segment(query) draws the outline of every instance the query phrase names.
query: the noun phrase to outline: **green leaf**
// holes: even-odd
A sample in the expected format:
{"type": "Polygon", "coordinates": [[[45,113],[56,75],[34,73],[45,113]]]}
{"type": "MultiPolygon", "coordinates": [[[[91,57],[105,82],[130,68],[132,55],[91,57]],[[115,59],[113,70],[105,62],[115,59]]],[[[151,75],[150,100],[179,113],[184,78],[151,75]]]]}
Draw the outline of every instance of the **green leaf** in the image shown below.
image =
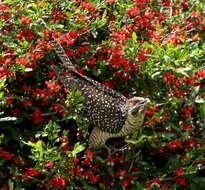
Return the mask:
{"type": "Polygon", "coordinates": [[[0,144],[1,144],[3,137],[4,139],[4,135],[3,133],[0,137],[0,144]]]}
{"type": "Polygon", "coordinates": [[[6,76],[5,76],[1,78],[0,81],[0,89],[3,87],[6,81],[6,76]]]}
{"type": "Polygon", "coordinates": [[[200,99],[195,99],[195,102],[200,104],[205,103],[205,100],[202,98],[198,98],[200,99]]]}
{"type": "Polygon", "coordinates": [[[32,6],[33,9],[35,10],[39,9],[38,8],[37,4],[33,3],[32,6]]]}
{"type": "Polygon", "coordinates": [[[156,71],[158,72],[154,72],[151,76],[153,79],[158,76],[161,75],[162,71],[156,71]]]}
{"type": "Polygon", "coordinates": [[[205,185],[205,177],[195,177],[192,179],[194,183],[195,182],[197,184],[199,184],[204,187],[205,185]]]}
{"type": "Polygon", "coordinates": [[[14,190],[14,183],[13,180],[12,182],[10,178],[9,181],[9,190],[14,190]]]}
{"type": "Polygon", "coordinates": [[[91,32],[94,38],[97,38],[98,32],[96,30],[91,32]]]}
{"type": "Polygon", "coordinates": [[[15,48],[17,45],[15,43],[11,42],[6,42],[6,45],[11,48],[15,48]]]}
{"type": "Polygon", "coordinates": [[[22,142],[27,145],[35,148],[38,150],[43,150],[42,143],[44,143],[40,140],[38,141],[36,142],[38,143],[34,143],[30,141],[27,142],[23,141],[22,142]]]}
{"type": "Polygon", "coordinates": [[[93,72],[92,73],[97,77],[102,73],[101,69],[96,69],[98,70],[93,70],[93,72]]]}
{"type": "Polygon", "coordinates": [[[3,166],[5,162],[5,160],[4,159],[0,159],[0,166],[3,166]]]}
{"type": "Polygon", "coordinates": [[[0,91],[0,101],[3,97],[4,95],[4,92],[0,91]]]}
{"type": "Polygon", "coordinates": [[[85,149],[85,147],[84,146],[79,144],[80,143],[76,143],[74,146],[74,148],[71,153],[73,157],[74,156],[75,158],[76,155],[85,149]]]}
{"type": "Polygon", "coordinates": [[[5,118],[0,118],[0,121],[14,121],[18,119],[15,117],[3,117],[5,118]]]}
{"type": "Polygon", "coordinates": [[[21,42],[20,43],[23,48],[26,48],[30,45],[28,41],[24,40],[21,42]]]}
{"type": "Polygon", "coordinates": [[[147,136],[143,135],[137,140],[125,140],[125,142],[135,144],[137,144],[143,141],[145,141],[143,140],[147,138],[147,136]]]}
{"type": "Polygon", "coordinates": [[[192,98],[196,97],[200,90],[200,86],[195,86],[197,87],[194,87],[190,95],[190,98],[192,98]]]}
{"type": "Polygon", "coordinates": [[[38,142],[37,140],[36,147],[36,148],[40,150],[43,149],[42,146],[42,141],[40,139],[38,142]]]}
{"type": "Polygon", "coordinates": [[[205,120],[205,103],[203,103],[200,108],[200,114],[203,120],[204,118],[205,120]]]}
{"type": "Polygon", "coordinates": [[[30,141],[27,142],[23,141],[22,140],[23,143],[29,146],[34,147],[35,147],[35,143],[34,143],[30,141]]]}
{"type": "Polygon", "coordinates": [[[105,9],[102,16],[102,20],[104,20],[107,14],[107,10],[105,9]]]}
{"type": "Polygon", "coordinates": [[[66,114],[62,120],[69,120],[74,118],[74,115],[72,113],[68,113],[67,116],[66,114]]]}
{"type": "Polygon", "coordinates": [[[98,190],[98,189],[85,183],[83,185],[83,189],[88,190],[98,190]]]}
{"type": "Polygon", "coordinates": [[[185,72],[193,70],[193,67],[192,66],[188,66],[190,67],[180,68],[174,69],[174,71],[187,77],[189,77],[189,75],[185,72]]]}
{"type": "Polygon", "coordinates": [[[132,34],[132,38],[135,42],[137,39],[137,37],[136,32],[133,32],[132,34]]]}

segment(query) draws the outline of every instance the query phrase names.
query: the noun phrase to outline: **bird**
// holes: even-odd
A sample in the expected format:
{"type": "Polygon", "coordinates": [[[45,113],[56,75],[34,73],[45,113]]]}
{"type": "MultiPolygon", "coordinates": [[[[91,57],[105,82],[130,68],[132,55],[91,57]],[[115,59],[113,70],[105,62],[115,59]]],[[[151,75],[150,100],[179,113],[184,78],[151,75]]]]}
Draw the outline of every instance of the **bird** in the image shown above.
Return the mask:
{"type": "Polygon", "coordinates": [[[74,91],[80,91],[82,96],[84,97],[83,104],[84,108],[83,110],[83,114],[90,121],[88,122],[94,126],[92,130],[88,140],[90,148],[106,146],[106,141],[111,138],[128,136],[141,127],[144,121],[145,113],[147,106],[150,102],[149,98],[135,96],[131,98],[127,98],[122,94],[113,89],[98,82],[85,75],[79,73],[66,54],[63,48],[59,42],[55,37],[51,37],[54,38],[51,40],[52,46],[59,58],[61,62],[60,64],[65,67],[70,71],[70,75],[66,75],[59,67],[54,64],[49,65],[49,67],[55,74],[57,78],[65,88],[74,91]]]}

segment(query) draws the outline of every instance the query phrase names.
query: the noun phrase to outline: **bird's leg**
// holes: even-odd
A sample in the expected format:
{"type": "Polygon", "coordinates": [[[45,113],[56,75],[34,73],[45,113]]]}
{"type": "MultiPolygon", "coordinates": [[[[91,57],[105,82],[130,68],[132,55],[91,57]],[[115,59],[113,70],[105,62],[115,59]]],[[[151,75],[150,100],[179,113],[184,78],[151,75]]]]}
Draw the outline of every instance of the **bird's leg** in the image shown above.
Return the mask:
{"type": "MultiPolygon", "coordinates": [[[[130,144],[125,144],[123,147],[119,148],[112,148],[112,152],[110,152],[110,155],[112,155],[116,153],[117,152],[122,152],[128,149],[130,144]]],[[[108,148],[110,148],[109,146],[108,148]]]]}

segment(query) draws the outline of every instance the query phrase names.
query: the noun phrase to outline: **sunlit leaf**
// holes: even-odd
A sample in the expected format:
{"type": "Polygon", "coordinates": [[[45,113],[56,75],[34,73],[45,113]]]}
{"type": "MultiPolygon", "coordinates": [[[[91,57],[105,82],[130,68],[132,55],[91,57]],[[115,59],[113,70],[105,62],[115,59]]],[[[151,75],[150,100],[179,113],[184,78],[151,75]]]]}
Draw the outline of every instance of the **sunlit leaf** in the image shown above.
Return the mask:
{"type": "Polygon", "coordinates": [[[3,97],[4,95],[4,92],[0,91],[0,101],[3,97]]]}
{"type": "Polygon", "coordinates": [[[107,15],[107,10],[105,9],[102,16],[102,20],[103,18],[104,20],[107,15]]]}
{"type": "Polygon", "coordinates": [[[140,139],[134,140],[128,140],[130,139],[124,141],[128,142],[126,143],[137,144],[141,142],[148,137],[144,135],[140,137],[138,138],[140,139]]]}
{"type": "Polygon", "coordinates": [[[4,134],[1,134],[0,137],[0,144],[1,144],[3,137],[4,139],[4,134]]]}
{"type": "Polygon", "coordinates": [[[137,37],[136,32],[133,32],[132,34],[132,38],[135,42],[137,39],[137,37]]]}
{"type": "Polygon", "coordinates": [[[5,76],[1,78],[0,79],[0,87],[1,89],[4,85],[6,81],[6,76],[5,76]]]}
{"type": "Polygon", "coordinates": [[[74,146],[74,149],[72,151],[72,155],[75,156],[77,155],[75,154],[77,154],[84,150],[86,148],[84,146],[79,144],[80,143],[76,143],[74,146]]]}
{"type": "Polygon", "coordinates": [[[191,99],[192,98],[196,97],[200,90],[200,86],[195,86],[197,87],[194,87],[190,95],[191,99]]]}
{"type": "Polygon", "coordinates": [[[0,118],[0,121],[14,121],[18,119],[15,117],[3,117],[5,118],[0,118]]]}
{"type": "Polygon", "coordinates": [[[176,72],[183,75],[187,77],[189,77],[189,75],[185,72],[190,71],[194,68],[191,66],[190,67],[180,68],[175,69],[175,73],[176,72]]]}
{"type": "Polygon", "coordinates": [[[198,98],[200,99],[195,99],[195,102],[201,104],[205,102],[205,100],[202,98],[198,98]]]}

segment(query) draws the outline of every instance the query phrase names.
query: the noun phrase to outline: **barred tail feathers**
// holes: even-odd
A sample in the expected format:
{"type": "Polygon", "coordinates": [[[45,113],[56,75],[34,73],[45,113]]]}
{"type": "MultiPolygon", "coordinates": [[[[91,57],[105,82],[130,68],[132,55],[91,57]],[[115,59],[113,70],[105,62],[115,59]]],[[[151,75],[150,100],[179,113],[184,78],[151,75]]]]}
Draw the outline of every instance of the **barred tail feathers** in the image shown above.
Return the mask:
{"type": "Polygon", "coordinates": [[[76,83],[74,78],[71,77],[73,76],[68,76],[63,73],[56,65],[48,65],[48,68],[55,73],[57,77],[60,81],[64,87],[70,89],[68,88],[75,90],[76,86],[75,88],[76,85],[75,83],[76,83]]]}
{"type": "Polygon", "coordinates": [[[72,71],[79,76],[79,77],[88,82],[92,85],[93,85],[98,89],[107,93],[119,99],[119,102],[126,102],[126,98],[121,94],[110,88],[101,84],[96,81],[92,80],[92,79],[81,74],[77,72],[74,66],[71,62],[69,58],[66,54],[63,48],[57,39],[53,38],[52,42],[53,46],[53,48],[56,52],[64,66],[69,70],[72,71]]]}
{"type": "Polygon", "coordinates": [[[76,70],[74,66],[67,55],[66,54],[66,53],[61,45],[58,41],[57,39],[53,38],[52,42],[53,48],[56,52],[61,61],[65,67],[71,71],[76,71],[76,70]]]}
{"type": "MultiPolygon", "coordinates": [[[[75,67],[72,63],[69,58],[66,54],[63,48],[57,39],[53,37],[52,43],[53,47],[53,48],[56,52],[60,59],[62,63],[61,65],[65,67],[70,71],[74,72],[77,75],[84,80],[90,83],[90,84],[95,86],[98,90],[103,91],[109,94],[114,97],[119,99],[119,104],[124,104],[124,101],[125,103],[127,99],[120,93],[119,93],[112,89],[99,83],[96,81],[92,80],[92,79],[81,74],[76,71],[75,67]]],[[[61,79],[62,85],[63,83],[61,79]]],[[[62,75],[61,78],[63,77],[62,75]]]]}
{"type": "MultiPolygon", "coordinates": [[[[52,42],[53,48],[56,52],[60,59],[63,64],[63,66],[70,70],[71,71],[76,71],[76,70],[74,66],[67,55],[66,54],[63,48],[56,38],[53,35],[52,39],[51,44],[52,42]]],[[[39,19],[39,22],[47,28],[47,24],[45,23],[44,19],[39,19]]]]}
{"type": "Polygon", "coordinates": [[[56,72],[54,73],[58,76],[57,77],[61,76],[63,72],[55,65],[51,64],[53,65],[46,65],[51,71],[56,72]]]}

